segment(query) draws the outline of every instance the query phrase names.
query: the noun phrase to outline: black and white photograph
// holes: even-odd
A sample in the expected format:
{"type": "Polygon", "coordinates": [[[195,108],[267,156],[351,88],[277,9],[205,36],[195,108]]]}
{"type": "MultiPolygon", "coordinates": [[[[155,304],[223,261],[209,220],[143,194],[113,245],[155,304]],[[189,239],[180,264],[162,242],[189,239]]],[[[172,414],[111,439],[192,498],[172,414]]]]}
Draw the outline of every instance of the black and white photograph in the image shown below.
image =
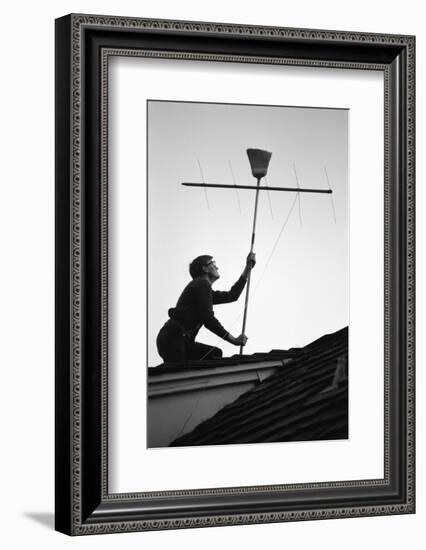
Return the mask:
{"type": "Polygon", "coordinates": [[[349,109],[291,105],[264,105],[154,100],[147,100],[147,140],[147,448],[329,440],[347,440],[350,436],[350,421],[348,409],[349,363],[349,157],[348,153],[349,109]]]}

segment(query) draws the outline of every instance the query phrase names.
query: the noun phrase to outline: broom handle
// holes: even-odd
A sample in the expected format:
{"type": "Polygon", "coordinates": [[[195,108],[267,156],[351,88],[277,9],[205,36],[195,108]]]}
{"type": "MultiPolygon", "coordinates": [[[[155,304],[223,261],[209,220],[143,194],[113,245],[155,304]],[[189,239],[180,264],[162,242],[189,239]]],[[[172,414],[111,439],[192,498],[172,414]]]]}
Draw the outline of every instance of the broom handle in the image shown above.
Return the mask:
{"type": "MultiPolygon", "coordinates": [[[[254,248],[255,234],[257,218],[258,202],[260,184],[261,178],[257,178],[257,185],[255,198],[255,202],[253,223],[251,239],[251,244],[250,253],[252,253],[254,248]]],[[[251,273],[251,268],[247,276],[247,280],[245,302],[243,319],[242,330],[242,335],[245,335],[246,321],[247,320],[248,304],[250,287],[251,273]]],[[[244,345],[240,345],[240,355],[242,355],[244,345]]]]}

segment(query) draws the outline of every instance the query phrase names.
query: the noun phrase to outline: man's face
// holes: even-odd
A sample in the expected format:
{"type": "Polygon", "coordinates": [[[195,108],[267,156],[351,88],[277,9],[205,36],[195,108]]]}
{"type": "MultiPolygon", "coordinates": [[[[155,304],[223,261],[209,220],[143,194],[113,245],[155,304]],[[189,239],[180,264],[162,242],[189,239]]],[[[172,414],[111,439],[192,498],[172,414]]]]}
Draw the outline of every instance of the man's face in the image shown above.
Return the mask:
{"type": "Polygon", "coordinates": [[[216,264],[215,260],[211,259],[206,265],[206,272],[211,280],[216,280],[220,277],[219,272],[219,270],[216,264]]]}

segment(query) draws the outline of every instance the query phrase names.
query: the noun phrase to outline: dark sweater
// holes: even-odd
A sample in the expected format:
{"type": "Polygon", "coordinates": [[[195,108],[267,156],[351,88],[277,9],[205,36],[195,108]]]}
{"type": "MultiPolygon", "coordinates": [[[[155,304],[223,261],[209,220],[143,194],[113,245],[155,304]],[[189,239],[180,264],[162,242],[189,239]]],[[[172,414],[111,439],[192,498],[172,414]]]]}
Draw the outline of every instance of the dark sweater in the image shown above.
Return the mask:
{"type": "Polygon", "coordinates": [[[214,316],[213,305],[233,302],[237,300],[241,294],[246,282],[245,278],[241,276],[229,291],[213,291],[211,285],[208,280],[204,278],[197,278],[193,280],[186,286],[178,300],[175,308],[169,309],[168,313],[170,318],[176,322],[191,339],[195,339],[198,332],[202,325],[220,337],[225,338],[228,332],[214,316]]]}

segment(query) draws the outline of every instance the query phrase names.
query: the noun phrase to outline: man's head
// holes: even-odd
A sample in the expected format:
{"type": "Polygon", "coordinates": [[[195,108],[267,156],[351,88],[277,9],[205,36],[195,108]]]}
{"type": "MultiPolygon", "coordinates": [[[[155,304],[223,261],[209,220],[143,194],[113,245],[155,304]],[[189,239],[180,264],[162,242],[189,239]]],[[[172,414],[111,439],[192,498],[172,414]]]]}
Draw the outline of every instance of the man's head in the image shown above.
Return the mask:
{"type": "Polygon", "coordinates": [[[196,258],[190,263],[189,270],[190,274],[193,279],[200,277],[206,276],[212,283],[219,278],[218,269],[214,260],[212,256],[208,255],[201,255],[196,258]]]}

